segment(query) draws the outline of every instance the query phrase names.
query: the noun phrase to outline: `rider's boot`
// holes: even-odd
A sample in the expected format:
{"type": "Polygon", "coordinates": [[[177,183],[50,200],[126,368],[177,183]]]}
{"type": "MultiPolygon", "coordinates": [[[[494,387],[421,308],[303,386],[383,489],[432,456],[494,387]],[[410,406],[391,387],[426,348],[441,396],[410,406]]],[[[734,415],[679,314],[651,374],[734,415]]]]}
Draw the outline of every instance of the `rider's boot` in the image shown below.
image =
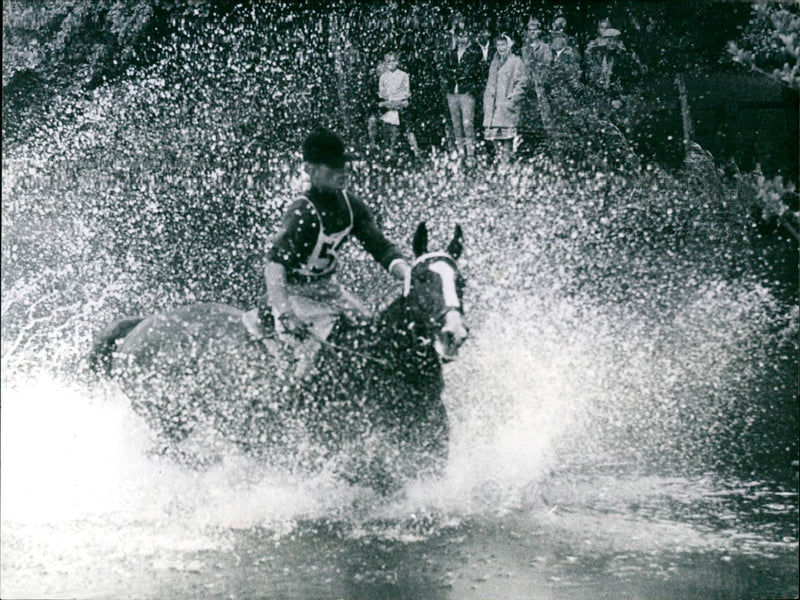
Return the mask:
{"type": "Polygon", "coordinates": [[[286,361],[285,351],[277,340],[274,324],[274,319],[270,307],[259,299],[256,307],[242,314],[242,319],[243,325],[253,339],[260,342],[275,359],[282,363],[286,361]]]}

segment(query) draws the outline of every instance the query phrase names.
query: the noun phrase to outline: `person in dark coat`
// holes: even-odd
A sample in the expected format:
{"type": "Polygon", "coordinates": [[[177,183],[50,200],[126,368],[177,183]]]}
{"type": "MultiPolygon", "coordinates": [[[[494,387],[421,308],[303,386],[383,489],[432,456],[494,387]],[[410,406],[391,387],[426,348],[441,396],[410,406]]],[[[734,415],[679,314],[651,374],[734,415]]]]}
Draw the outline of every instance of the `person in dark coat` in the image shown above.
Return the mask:
{"type": "Polygon", "coordinates": [[[456,33],[456,46],[447,56],[445,62],[444,77],[448,106],[453,126],[456,147],[460,155],[466,154],[468,163],[474,163],[475,131],[474,122],[476,99],[483,91],[484,78],[481,49],[472,41],[470,30],[463,26],[456,33]]]}

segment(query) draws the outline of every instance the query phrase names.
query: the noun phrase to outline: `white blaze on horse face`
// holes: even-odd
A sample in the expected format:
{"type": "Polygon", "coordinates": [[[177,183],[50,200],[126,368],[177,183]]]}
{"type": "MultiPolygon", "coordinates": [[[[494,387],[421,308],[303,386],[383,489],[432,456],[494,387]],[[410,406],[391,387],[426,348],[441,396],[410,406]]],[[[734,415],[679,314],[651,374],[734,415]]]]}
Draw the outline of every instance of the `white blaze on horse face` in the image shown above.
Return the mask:
{"type": "Polygon", "coordinates": [[[460,347],[466,339],[468,334],[463,322],[463,318],[461,312],[457,310],[449,310],[445,316],[445,322],[440,332],[435,335],[434,346],[435,351],[445,360],[451,360],[456,357],[460,347]]]}
{"type": "Polygon", "coordinates": [[[439,356],[446,360],[452,360],[457,354],[459,348],[467,336],[467,331],[464,326],[461,311],[461,302],[457,292],[456,283],[456,271],[450,263],[445,261],[437,261],[429,265],[430,270],[437,273],[440,277],[442,284],[442,291],[444,303],[447,309],[443,326],[435,336],[434,347],[439,356]]]}
{"type": "Polygon", "coordinates": [[[447,307],[460,308],[460,300],[457,293],[456,286],[456,274],[454,268],[446,262],[442,261],[437,261],[429,265],[430,270],[437,273],[440,277],[442,282],[442,290],[444,302],[447,307]]]}

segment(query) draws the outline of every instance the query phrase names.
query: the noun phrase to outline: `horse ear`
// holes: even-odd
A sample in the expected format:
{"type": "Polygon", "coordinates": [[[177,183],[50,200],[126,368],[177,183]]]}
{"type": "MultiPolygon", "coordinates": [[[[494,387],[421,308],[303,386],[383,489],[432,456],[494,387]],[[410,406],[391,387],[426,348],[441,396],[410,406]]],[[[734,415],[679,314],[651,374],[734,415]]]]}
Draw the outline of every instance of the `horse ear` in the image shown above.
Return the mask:
{"type": "Polygon", "coordinates": [[[416,258],[427,252],[428,240],[428,232],[425,222],[420,222],[414,235],[412,244],[412,248],[416,258]]]}
{"type": "Polygon", "coordinates": [[[461,226],[457,224],[455,229],[455,233],[453,238],[447,248],[447,252],[455,259],[457,260],[460,256],[463,250],[463,234],[461,226]]]}

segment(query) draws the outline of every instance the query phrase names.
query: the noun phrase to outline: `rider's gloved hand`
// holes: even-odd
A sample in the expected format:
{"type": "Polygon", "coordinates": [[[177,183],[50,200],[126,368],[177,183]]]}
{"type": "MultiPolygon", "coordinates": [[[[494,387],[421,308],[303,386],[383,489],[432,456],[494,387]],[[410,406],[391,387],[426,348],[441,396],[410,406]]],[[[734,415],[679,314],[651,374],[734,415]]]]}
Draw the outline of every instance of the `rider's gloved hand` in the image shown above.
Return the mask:
{"type": "Polygon", "coordinates": [[[292,310],[284,312],[280,315],[279,320],[285,332],[302,340],[308,336],[310,332],[307,324],[298,317],[292,310]]]}

